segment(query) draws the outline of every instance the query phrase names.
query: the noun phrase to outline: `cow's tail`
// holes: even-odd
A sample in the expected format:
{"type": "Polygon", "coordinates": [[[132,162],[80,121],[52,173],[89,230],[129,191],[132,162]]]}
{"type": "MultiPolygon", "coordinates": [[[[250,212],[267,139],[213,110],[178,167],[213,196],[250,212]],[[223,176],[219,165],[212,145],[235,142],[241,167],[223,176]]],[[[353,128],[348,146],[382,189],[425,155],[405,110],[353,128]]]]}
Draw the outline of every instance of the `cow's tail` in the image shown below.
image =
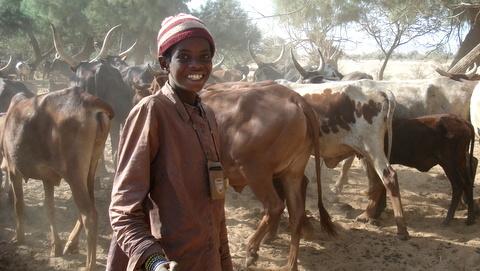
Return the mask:
{"type": "Polygon", "coordinates": [[[320,131],[318,119],[314,111],[310,105],[306,102],[304,98],[297,94],[299,101],[298,103],[302,109],[307,119],[307,124],[309,127],[310,132],[314,149],[316,176],[317,189],[318,197],[318,206],[320,218],[322,229],[330,235],[336,235],[337,233],[334,225],[329,214],[325,208],[323,204],[322,198],[321,177],[320,155],[318,139],[319,141],[319,131],[320,131]]]}
{"type": "Polygon", "coordinates": [[[392,130],[393,130],[392,126],[393,122],[393,117],[396,103],[395,98],[393,94],[390,90],[383,90],[386,95],[387,113],[386,117],[387,133],[388,143],[386,156],[387,154],[387,158],[390,162],[391,151],[392,147],[392,138],[393,134],[392,130]]]}

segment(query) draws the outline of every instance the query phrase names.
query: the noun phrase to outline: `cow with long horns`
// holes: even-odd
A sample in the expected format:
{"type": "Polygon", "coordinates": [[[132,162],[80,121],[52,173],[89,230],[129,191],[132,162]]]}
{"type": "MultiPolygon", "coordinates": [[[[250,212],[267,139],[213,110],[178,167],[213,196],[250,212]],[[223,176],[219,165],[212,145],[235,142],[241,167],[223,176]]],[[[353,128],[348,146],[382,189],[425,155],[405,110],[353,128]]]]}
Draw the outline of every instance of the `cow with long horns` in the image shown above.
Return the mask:
{"type": "Polygon", "coordinates": [[[104,39],[103,45],[98,55],[88,62],[81,62],[66,53],[63,44],[56,31],[55,27],[51,25],[54,41],[55,48],[59,57],[69,64],[72,70],[75,71],[75,75],[71,81],[72,84],[79,87],[100,98],[112,106],[115,113],[115,117],[112,122],[110,134],[112,150],[112,157],[115,157],[115,153],[118,147],[118,143],[121,125],[123,123],[132,107],[132,94],[128,85],[124,82],[120,73],[119,69],[127,66],[123,59],[133,48],[133,46],[124,52],[116,56],[108,56],[107,54],[112,42],[111,36],[114,30],[120,27],[120,25],[115,26],[108,31],[104,39]]]}

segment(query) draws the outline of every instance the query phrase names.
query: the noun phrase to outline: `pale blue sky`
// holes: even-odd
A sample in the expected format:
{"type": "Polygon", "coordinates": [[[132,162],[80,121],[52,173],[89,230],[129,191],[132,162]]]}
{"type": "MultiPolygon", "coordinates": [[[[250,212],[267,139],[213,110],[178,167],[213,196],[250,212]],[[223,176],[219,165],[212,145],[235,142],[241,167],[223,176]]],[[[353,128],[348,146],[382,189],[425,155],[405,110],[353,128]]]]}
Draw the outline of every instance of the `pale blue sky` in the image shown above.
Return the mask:
{"type": "MultiPolygon", "coordinates": [[[[264,16],[275,15],[271,0],[238,0],[243,8],[249,15],[257,25],[263,33],[265,35],[276,35],[288,39],[288,35],[282,33],[285,31],[273,18],[261,18],[264,16]]],[[[342,44],[344,50],[350,53],[357,53],[377,51],[378,47],[374,42],[371,37],[361,33],[358,30],[354,29],[348,33],[350,39],[358,41],[355,43],[342,44]]],[[[400,52],[407,52],[416,50],[421,51],[427,51],[421,43],[431,42],[434,37],[427,37],[423,39],[419,39],[408,44],[400,47],[395,51],[400,52]]],[[[192,9],[197,9],[203,4],[207,2],[206,0],[193,0],[187,5],[192,9]]],[[[450,49],[454,52],[456,51],[458,45],[452,40],[450,49]]]]}

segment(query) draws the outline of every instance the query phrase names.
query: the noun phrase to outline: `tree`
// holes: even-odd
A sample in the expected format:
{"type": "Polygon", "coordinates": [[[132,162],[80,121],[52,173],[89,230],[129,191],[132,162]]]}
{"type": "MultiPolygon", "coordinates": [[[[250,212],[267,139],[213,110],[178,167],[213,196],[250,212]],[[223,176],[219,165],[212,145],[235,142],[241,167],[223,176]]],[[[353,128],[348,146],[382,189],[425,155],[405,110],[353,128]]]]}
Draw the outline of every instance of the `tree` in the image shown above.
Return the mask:
{"type": "Polygon", "coordinates": [[[218,0],[214,1],[210,0],[197,11],[192,12],[204,21],[214,37],[218,53],[222,55],[228,55],[224,62],[231,64],[244,63],[250,60],[247,48],[247,41],[257,42],[261,36],[259,29],[249,20],[248,15],[240,6],[239,2],[235,0],[218,0]]]}
{"type": "Polygon", "coordinates": [[[317,47],[321,50],[327,63],[336,67],[338,58],[341,56],[341,45],[345,42],[350,41],[348,37],[347,28],[350,24],[358,19],[359,15],[359,7],[348,0],[327,1],[323,0],[274,0],[275,10],[278,15],[278,20],[286,30],[290,37],[294,46],[300,44],[303,48],[311,57],[314,63],[318,63],[318,58],[317,47]],[[303,45],[305,40],[310,46],[303,45]]]}
{"type": "Polygon", "coordinates": [[[438,0],[415,1],[411,0],[339,0],[335,1],[325,0],[275,0],[277,12],[288,14],[286,22],[292,30],[292,36],[294,40],[308,40],[320,47],[331,64],[341,55],[339,51],[342,45],[351,41],[348,37],[353,32],[359,32],[358,27],[373,39],[384,55],[384,59],[377,78],[382,79],[387,64],[392,54],[397,48],[418,38],[429,34],[446,32],[431,46],[435,46],[440,42],[446,42],[443,38],[448,30],[448,13],[438,0]]]}
{"type": "Polygon", "coordinates": [[[474,62],[480,61],[480,55],[477,50],[464,59],[463,58],[477,46],[480,42],[480,4],[473,4],[460,1],[444,0],[443,3],[451,12],[451,24],[455,31],[461,35],[458,36],[460,45],[449,67],[449,72],[456,73],[465,72],[468,67],[474,62]],[[468,29],[464,39],[462,40],[461,34],[463,29],[468,29]],[[461,63],[458,62],[463,59],[461,63]]]}
{"type": "Polygon", "coordinates": [[[398,0],[374,0],[372,1],[363,1],[360,4],[361,10],[358,22],[362,27],[374,40],[384,55],[384,59],[378,74],[378,79],[382,81],[386,66],[395,49],[417,38],[422,37],[428,34],[437,33],[446,27],[443,19],[437,16],[442,11],[432,6],[431,1],[398,0]]]}
{"type": "MultiPolygon", "coordinates": [[[[52,50],[50,49],[43,53],[42,53],[39,42],[37,38],[34,20],[26,13],[22,7],[23,2],[19,0],[11,1],[3,0],[5,1],[0,1],[0,6],[2,6],[2,12],[0,12],[0,34],[5,37],[9,37],[18,36],[22,34],[25,34],[30,44],[33,51],[33,60],[28,57],[32,56],[23,52],[17,54],[17,60],[25,61],[29,58],[29,62],[33,72],[34,72],[40,63],[52,50]]],[[[14,40],[18,42],[18,39],[14,40]]],[[[6,43],[4,46],[8,46],[6,43]]]]}
{"type": "Polygon", "coordinates": [[[134,57],[135,63],[143,63],[145,56],[156,51],[156,37],[162,21],[168,16],[174,15],[180,12],[187,12],[188,10],[186,3],[191,0],[138,0],[134,1],[112,0],[95,0],[90,2],[85,11],[86,16],[90,22],[95,32],[105,33],[111,27],[118,24],[122,24],[122,34],[118,48],[119,51],[128,47],[136,40],[137,44],[134,53],[134,57]]]}

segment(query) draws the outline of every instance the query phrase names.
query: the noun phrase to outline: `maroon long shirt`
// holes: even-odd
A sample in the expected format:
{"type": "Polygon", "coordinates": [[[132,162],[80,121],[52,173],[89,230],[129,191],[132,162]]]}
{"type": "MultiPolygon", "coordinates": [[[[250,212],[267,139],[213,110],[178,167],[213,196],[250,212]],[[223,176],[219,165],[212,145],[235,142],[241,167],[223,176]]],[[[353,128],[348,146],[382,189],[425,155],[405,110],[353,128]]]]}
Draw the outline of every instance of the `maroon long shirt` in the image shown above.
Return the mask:
{"type": "Polygon", "coordinates": [[[120,139],[118,164],[113,186],[111,202],[109,211],[112,228],[118,244],[129,258],[127,270],[140,269],[148,256],[156,252],[164,253],[168,259],[178,262],[180,270],[199,271],[233,270],[228,244],[227,232],[225,223],[224,200],[211,200],[209,193],[208,173],[206,168],[207,158],[217,160],[213,136],[218,149],[218,132],[213,112],[197,98],[197,106],[183,104],[167,83],[159,92],[142,100],[133,108],[128,117],[120,139]],[[198,136],[193,127],[197,128],[198,136]]]}

